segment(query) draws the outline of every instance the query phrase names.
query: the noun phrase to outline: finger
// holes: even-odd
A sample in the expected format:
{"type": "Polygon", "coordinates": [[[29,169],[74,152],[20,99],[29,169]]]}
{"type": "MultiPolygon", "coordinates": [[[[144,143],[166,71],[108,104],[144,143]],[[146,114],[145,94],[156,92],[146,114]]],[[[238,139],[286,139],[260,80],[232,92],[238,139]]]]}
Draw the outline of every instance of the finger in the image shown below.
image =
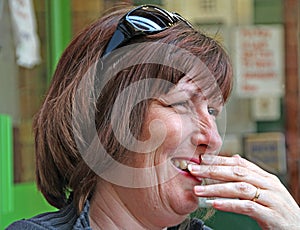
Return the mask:
{"type": "Polygon", "coordinates": [[[201,178],[208,178],[217,180],[225,182],[241,182],[243,181],[253,185],[260,188],[267,189],[267,186],[271,183],[267,183],[265,178],[264,178],[259,174],[250,170],[249,169],[238,166],[232,166],[204,165],[194,165],[190,164],[189,166],[188,164],[188,169],[193,176],[201,178]]]}
{"type": "MultiPolygon", "coordinates": [[[[222,157],[206,156],[203,160],[209,161],[208,159],[210,158],[218,164],[213,164],[205,165],[207,164],[195,165],[189,165],[188,168],[192,174],[196,177],[204,178],[208,178],[225,182],[241,182],[243,181],[251,184],[256,187],[270,191],[272,195],[276,196],[280,196],[288,193],[285,188],[282,184],[278,177],[272,174],[266,172],[248,161],[241,158],[237,156],[233,157],[222,157]],[[272,194],[276,192],[278,194],[272,194]]],[[[288,199],[293,200],[289,196],[288,199]]],[[[286,195],[282,197],[287,197],[286,195]]]]}
{"type": "Polygon", "coordinates": [[[230,183],[218,184],[202,186],[201,185],[197,186],[194,187],[194,192],[196,196],[203,197],[212,197],[229,198],[238,199],[249,200],[254,201],[263,205],[269,205],[270,201],[268,199],[266,200],[262,198],[265,197],[265,190],[260,189],[250,184],[243,182],[239,182],[237,183],[230,183]]]}
{"type": "Polygon", "coordinates": [[[196,196],[209,198],[212,197],[238,199],[245,200],[249,200],[265,206],[275,211],[276,209],[278,213],[284,213],[290,210],[298,210],[299,208],[297,204],[293,199],[289,199],[290,196],[289,193],[283,193],[276,191],[267,190],[259,188],[247,183],[243,182],[226,183],[209,185],[198,185],[194,187],[194,192],[196,196]]]}
{"type": "Polygon", "coordinates": [[[201,186],[203,185],[198,185],[194,187],[194,191],[195,195],[203,197],[212,197],[233,198],[246,199],[251,200],[255,195],[256,187],[250,184],[242,182],[238,182],[240,183],[229,183],[219,184],[209,185],[201,186]]]}
{"type": "Polygon", "coordinates": [[[208,165],[215,165],[234,166],[238,166],[243,167],[262,175],[267,177],[271,174],[262,169],[258,166],[251,162],[243,158],[238,155],[235,155],[231,157],[218,156],[212,155],[204,155],[202,156],[201,157],[202,163],[208,165]]]}

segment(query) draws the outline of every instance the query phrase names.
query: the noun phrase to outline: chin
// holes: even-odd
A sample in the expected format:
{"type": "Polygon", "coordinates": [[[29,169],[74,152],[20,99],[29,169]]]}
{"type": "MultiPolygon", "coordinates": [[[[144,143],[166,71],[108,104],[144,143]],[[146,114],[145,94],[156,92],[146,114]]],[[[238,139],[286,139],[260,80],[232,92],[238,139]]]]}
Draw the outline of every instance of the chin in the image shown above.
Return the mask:
{"type": "Polygon", "coordinates": [[[186,214],[190,214],[198,209],[198,199],[197,202],[191,203],[190,205],[186,205],[183,210],[183,213],[186,214]]]}
{"type": "Polygon", "coordinates": [[[175,226],[182,223],[183,222],[188,218],[191,213],[197,210],[198,206],[199,205],[194,205],[193,207],[191,206],[187,206],[179,208],[179,206],[177,210],[173,210],[176,212],[176,215],[174,215],[167,221],[168,227],[175,226]]]}
{"type": "Polygon", "coordinates": [[[178,199],[176,200],[176,204],[174,204],[174,209],[176,213],[183,216],[188,215],[198,209],[198,198],[194,196],[190,191],[189,194],[185,194],[189,197],[186,197],[182,199],[178,199]]]}
{"type": "Polygon", "coordinates": [[[169,203],[171,210],[169,208],[163,219],[163,223],[161,224],[168,226],[168,227],[173,226],[180,224],[189,217],[190,214],[196,210],[197,210],[198,206],[198,198],[194,196],[191,192],[187,193],[187,190],[186,192],[181,194],[177,194],[176,196],[172,196],[173,199],[169,203]]]}

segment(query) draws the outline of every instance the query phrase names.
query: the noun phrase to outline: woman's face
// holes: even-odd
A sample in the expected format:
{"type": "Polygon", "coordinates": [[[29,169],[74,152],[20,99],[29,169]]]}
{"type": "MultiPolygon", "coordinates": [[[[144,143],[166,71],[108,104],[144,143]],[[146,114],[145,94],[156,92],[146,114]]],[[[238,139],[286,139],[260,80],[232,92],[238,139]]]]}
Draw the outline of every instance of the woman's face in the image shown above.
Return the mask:
{"type": "MultiPolygon", "coordinates": [[[[136,166],[141,167],[153,167],[153,173],[145,175],[143,175],[145,180],[152,180],[158,182],[157,186],[153,186],[148,188],[134,189],[134,199],[139,200],[146,200],[150,201],[143,206],[143,215],[145,215],[145,210],[149,211],[148,219],[151,214],[153,217],[153,221],[165,221],[170,224],[169,218],[174,218],[174,222],[179,221],[198,207],[198,199],[193,193],[193,187],[202,183],[201,178],[196,178],[191,175],[186,168],[188,164],[200,164],[202,154],[217,154],[221,146],[222,141],[217,129],[216,120],[216,116],[221,112],[222,106],[222,101],[211,100],[206,98],[203,92],[200,91],[196,85],[189,81],[183,80],[178,83],[170,92],[152,101],[148,110],[142,132],[141,139],[145,141],[153,140],[153,145],[146,145],[150,152],[136,155],[136,166]],[[174,217],[179,218],[176,221],[174,217]]],[[[140,208],[136,205],[135,210],[140,208]]]]}

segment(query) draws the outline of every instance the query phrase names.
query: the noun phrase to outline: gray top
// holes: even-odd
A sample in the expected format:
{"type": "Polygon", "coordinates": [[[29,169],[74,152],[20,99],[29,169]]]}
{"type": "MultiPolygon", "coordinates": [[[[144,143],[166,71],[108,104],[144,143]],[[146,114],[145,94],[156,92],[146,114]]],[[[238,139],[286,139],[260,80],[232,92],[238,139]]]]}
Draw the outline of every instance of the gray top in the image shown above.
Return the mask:
{"type": "MultiPolygon", "coordinates": [[[[87,201],[82,212],[81,212],[79,216],[76,212],[76,209],[72,203],[61,209],[55,212],[49,212],[38,215],[29,219],[25,219],[17,221],[12,224],[5,229],[10,230],[18,230],[22,229],[27,230],[58,230],[56,229],[63,230],[93,230],[90,226],[89,219],[89,202],[87,201]]],[[[204,223],[200,219],[194,218],[191,220],[188,230],[208,230],[211,229],[204,225],[204,223]]],[[[180,228],[177,226],[168,228],[168,230],[177,230],[180,228]]]]}

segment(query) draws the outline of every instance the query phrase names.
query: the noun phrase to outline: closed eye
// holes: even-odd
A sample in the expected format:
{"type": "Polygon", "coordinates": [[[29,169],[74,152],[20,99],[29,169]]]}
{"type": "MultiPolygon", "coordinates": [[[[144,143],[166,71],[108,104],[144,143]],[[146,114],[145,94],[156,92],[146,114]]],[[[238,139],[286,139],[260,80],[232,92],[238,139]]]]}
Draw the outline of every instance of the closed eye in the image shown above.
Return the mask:
{"type": "Polygon", "coordinates": [[[168,106],[172,107],[176,112],[183,114],[181,113],[186,113],[190,111],[190,109],[189,102],[187,101],[180,101],[182,102],[177,102],[170,105],[168,106]]]}

